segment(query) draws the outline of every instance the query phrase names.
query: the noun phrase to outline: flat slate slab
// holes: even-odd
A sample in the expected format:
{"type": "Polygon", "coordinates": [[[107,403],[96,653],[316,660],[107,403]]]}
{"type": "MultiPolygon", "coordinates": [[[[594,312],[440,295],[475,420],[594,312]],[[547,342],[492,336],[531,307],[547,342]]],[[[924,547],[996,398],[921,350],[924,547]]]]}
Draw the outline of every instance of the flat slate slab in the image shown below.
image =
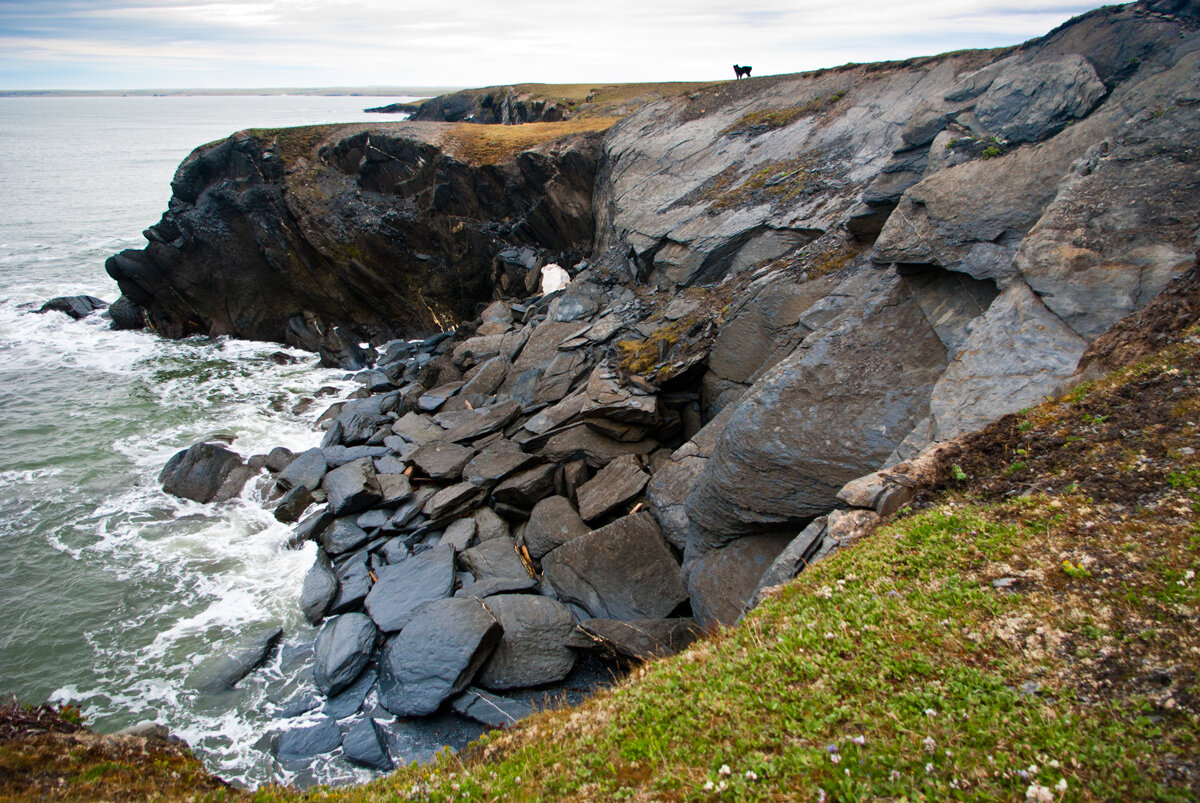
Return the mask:
{"type": "Polygon", "coordinates": [[[242,636],[234,648],[224,655],[213,656],[203,661],[194,671],[190,679],[195,686],[203,691],[217,691],[232,688],[242,679],[266,661],[282,636],[283,630],[276,625],[256,629],[242,636]]]}
{"type": "Polygon", "coordinates": [[[398,635],[389,641],[380,658],[380,702],[389,711],[402,717],[427,715],[436,711],[444,701],[464,690],[502,637],[501,625],[479,600],[451,598],[426,603],[419,608],[398,635]]]}
{"type": "Polygon", "coordinates": [[[562,496],[551,496],[538,502],[534,507],[524,533],[525,542],[532,558],[538,561],[554,549],[573,539],[587,534],[590,530],[568,499],[562,496]]]}
{"type": "Polygon", "coordinates": [[[383,500],[372,459],[365,457],[347,463],[326,473],[321,483],[328,499],[329,509],[336,517],[361,511],[378,504],[383,500]]]}
{"type": "Polygon", "coordinates": [[[314,647],[314,662],[313,671],[314,681],[318,689],[327,696],[335,695],[353,682],[366,666],[370,658],[378,632],[374,623],[361,613],[348,613],[329,620],[318,634],[314,647]]]}
{"type": "Polygon", "coordinates": [[[680,567],[663,538],[658,525],[650,514],[643,511],[620,519],[605,527],[574,539],[547,554],[542,561],[544,575],[562,600],[578,604],[596,618],[627,620],[665,618],[689,597],[681,579],[680,567]]]}
{"type": "Polygon", "coordinates": [[[315,624],[323,618],[338,589],[338,583],[327,554],[321,549],[316,560],[305,577],[301,593],[300,606],[307,621],[311,624],[315,624]]]}
{"type": "Polygon", "coordinates": [[[317,756],[332,752],[342,743],[342,736],[336,722],[329,717],[316,724],[283,732],[275,743],[274,750],[276,757],[285,764],[305,762],[317,756]]]}
{"type": "Polygon", "coordinates": [[[321,449],[314,447],[299,454],[280,472],[276,479],[277,484],[289,489],[304,485],[309,491],[314,491],[320,487],[321,481],[327,470],[326,460],[321,449]]]}
{"type": "Polygon", "coordinates": [[[463,467],[462,475],[465,480],[481,486],[495,484],[535,459],[533,455],[521,451],[519,447],[510,441],[502,439],[496,443],[488,446],[463,467]]]}
{"type": "Polygon", "coordinates": [[[638,495],[650,480],[650,476],[643,470],[636,457],[632,455],[625,455],[614,460],[602,469],[588,482],[578,489],[577,494],[580,516],[587,521],[593,521],[616,510],[621,506],[638,495]]]}
{"type": "Polygon", "coordinates": [[[388,752],[384,736],[375,721],[368,717],[354,724],[342,740],[343,756],[349,762],[381,771],[389,771],[395,768],[388,752]]]}
{"type": "Polygon", "coordinates": [[[478,684],[492,690],[499,690],[537,686],[556,682],[566,677],[574,666],[577,654],[567,645],[575,626],[571,612],[562,604],[546,597],[522,594],[490,596],[484,603],[500,623],[505,633],[476,678],[478,684]]]}
{"type": "Polygon", "coordinates": [[[611,619],[590,619],[580,623],[579,628],[595,640],[602,646],[615,654],[643,661],[676,653],[683,649],[698,638],[702,632],[693,618],[683,618],[638,620],[625,622],[611,619]]]}
{"type": "Polygon", "coordinates": [[[407,624],[415,609],[425,602],[452,596],[454,581],[454,551],[446,547],[438,546],[390,565],[381,567],[377,573],[378,579],[367,596],[364,605],[371,618],[383,632],[397,632],[407,624]]]}
{"type": "Polygon", "coordinates": [[[441,436],[444,430],[424,416],[414,412],[409,412],[394,422],[391,428],[392,432],[413,443],[422,445],[441,436]]]}
{"type": "Polygon", "coordinates": [[[470,687],[451,702],[451,708],[457,713],[475,720],[492,728],[500,728],[507,727],[526,717],[535,713],[535,709],[524,701],[493,694],[479,688],[470,687]]]}
{"type": "Polygon", "coordinates": [[[461,476],[463,468],[476,454],[473,448],[446,441],[433,441],[420,447],[410,458],[413,463],[429,476],[435,479],[454,480],[461,476]]]}
{"type": "Polygon", "coordinates": [[[484,542],[461,553],[460,562],[475,577],[475,583],[460,590],[457,596],[482,598],[502,593],[510,593],[536,589],[538,581],[530,575],[516,551],[514,542],[509,537],[499,537],[484,542]]]}

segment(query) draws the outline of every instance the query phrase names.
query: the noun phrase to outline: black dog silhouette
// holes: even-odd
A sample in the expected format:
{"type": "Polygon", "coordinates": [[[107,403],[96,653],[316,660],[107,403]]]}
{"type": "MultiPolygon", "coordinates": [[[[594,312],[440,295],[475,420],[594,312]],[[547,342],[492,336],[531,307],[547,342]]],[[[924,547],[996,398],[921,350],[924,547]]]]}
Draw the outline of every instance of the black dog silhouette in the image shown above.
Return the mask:
{"type": "Polygon", "coordinates": [[[740,79],[744,77],[749,78],[751,73],[752,67],[750,66],[740,66],[734,63],[733,68],[735,72],[735,79],[740,79]]]}

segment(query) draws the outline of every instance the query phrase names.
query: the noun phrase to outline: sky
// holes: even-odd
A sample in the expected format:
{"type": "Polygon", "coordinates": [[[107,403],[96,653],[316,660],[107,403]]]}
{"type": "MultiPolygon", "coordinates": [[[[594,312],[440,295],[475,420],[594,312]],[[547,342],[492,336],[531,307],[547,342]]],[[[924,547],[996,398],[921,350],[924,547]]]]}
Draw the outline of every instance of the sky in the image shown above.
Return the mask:
{"type": "Polygon", "coordinates": [[[566,0],[272,0],[0,0],[0,89],[138,89],[369,86],[479,86],[526,82],[581,83],[723,79],[732,77],[732,64],[752,64],[755,76],[803,71],[847,63],[899,59],[961,49],[1012,45],[1043,34],[1064,21],[1100,3],[1041,0],[723,0],[612,0],[603,3],[566,0]]]}

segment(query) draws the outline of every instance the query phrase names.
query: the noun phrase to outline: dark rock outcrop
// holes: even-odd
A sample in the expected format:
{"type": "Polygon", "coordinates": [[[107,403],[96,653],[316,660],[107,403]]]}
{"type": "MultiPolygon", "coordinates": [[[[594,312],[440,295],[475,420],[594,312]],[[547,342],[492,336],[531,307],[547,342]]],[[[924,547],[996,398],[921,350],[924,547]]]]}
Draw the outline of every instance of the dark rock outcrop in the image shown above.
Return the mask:
{"type": "Polygon", "coordinates": [[[87,295],[67,296],[51,298],[35,311],[41,313],[53,311],[63,312],[75,320],[79,320],[98,310],[108,307],[108,303],[98,298],[87,295]]]}
{"type": "Polygon", "coordinates": [[[225,501],[239,494],[245,483],[253,473],[243,462],[240,456],[221,445],[210,443],[198,443],[175,454],[165,465],[158,478],[165,492],[175,496],[203,503],[225,501]]]}

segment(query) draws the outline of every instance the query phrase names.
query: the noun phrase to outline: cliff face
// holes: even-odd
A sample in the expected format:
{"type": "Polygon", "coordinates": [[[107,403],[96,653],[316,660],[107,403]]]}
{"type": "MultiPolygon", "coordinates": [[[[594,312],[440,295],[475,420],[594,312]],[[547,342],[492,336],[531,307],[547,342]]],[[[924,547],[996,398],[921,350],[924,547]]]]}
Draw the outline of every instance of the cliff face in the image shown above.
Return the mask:
{"type": "Polygon", "coordinates": [[[146,309],[151,326],[169,337],[208,333],[287,342],[313,349],[330,328],[346,325],[365,340],[438,331],[474,314],[477,303],[491,297],[497,274],[496,256],[509,247],[533,246],[566,257],[584,252],[593,237],[591,198],[600,135],[571,136],[487,163],[454,158],[450,127],[393,124],[379,127],[333,127],[240,133],[197,150],[181,165],[172,184],[173,198],[161,221],[146,231],[147,248],[114,255],[105,266],[128,298],[146,309]]]}

